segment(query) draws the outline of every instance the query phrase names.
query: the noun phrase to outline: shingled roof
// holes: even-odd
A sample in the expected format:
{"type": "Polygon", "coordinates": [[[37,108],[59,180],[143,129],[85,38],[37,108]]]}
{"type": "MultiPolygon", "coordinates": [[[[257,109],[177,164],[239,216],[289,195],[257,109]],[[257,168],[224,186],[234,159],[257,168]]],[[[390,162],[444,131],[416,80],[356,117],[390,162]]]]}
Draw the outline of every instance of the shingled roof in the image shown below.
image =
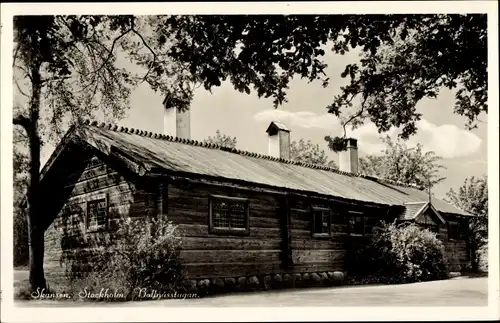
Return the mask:
{"type": "Polygon", "coordinates": [[[428,201],[425,201],[421,202],[408,202],[404,203],[405,207],[405,212],[401,215],[401,219],[404,220],[411,220],[415,219],[428,204],[428,201]]]}
{"type": "MultiPolygon", "coordinates": [[[[222,147],[193,140],[185,139],[107,124],[87,123],[86,124],[69,130],[65,139],[56,149],[42,170],[42,177],[51,166],[68,141],[76,137],[107,154],[113,150],[118,151],[131,158],[142,170],[143,175],[153,169],[161,169],[173,174],[177,173],[201,175],[228,180],[236,180],[280,188],[315,193],[352,200],[387,205],[397,205],[404,206],[404,203],[428,200],[428,193],[413,186],[408,186],[367,176],[351,174],[327,167],[306,164],[226,147],[222,147]]],[[[439,199],[432,198],[432,204],[440,212],[469,215],[463,211],[439,199]]]]}
{"type": "Polygon", "coordinates": [[[428,201],[424,201],[426,202],[410,202],[404,203],[405,209],[405,211],[400,217],[401,220],[414,220],[419,216],[422,214],[429,208],[434,212],[441,222],[441,223],[445,223],[445,221],[441,216],[438,210],[428,201]]]}

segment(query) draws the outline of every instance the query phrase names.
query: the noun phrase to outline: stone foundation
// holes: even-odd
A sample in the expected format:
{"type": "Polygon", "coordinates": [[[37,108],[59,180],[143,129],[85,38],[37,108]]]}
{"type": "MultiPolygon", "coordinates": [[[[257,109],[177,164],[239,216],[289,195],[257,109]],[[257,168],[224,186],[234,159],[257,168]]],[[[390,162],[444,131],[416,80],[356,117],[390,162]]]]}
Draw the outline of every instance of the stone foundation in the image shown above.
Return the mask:
{"type": "Polygon", "coordinates": [[[311,272],[287,274],[277,274],[257,276],[228,277],[223,278],[188,280],[184,281],[181,288],[181,292],[196,293],[200,296],[212,294],[219,294],[235,292],[245,292],[263,290],[293,288],[299,288],[327,286],[336,286],[344,284],[345,276],[343,272],[337,271],[335,272],[311,272]]]}

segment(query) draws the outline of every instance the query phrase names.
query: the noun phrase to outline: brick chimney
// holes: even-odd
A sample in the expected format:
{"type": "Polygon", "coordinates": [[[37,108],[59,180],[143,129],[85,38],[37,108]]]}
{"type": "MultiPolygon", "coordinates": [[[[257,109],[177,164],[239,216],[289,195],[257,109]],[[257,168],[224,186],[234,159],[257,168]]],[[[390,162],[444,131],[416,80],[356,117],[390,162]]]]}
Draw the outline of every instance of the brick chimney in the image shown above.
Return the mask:
{"type": "Polygon", "coordinates": [[[339,152],[339,170],[342,171],[351,173],[356,174],[358,173],[358,154],[357,139],[351,138],[347,138],[346,141],[347,146],[345,151],[339,152]]]}
{"type": "Polygon", "coordinates": [[[269,126],[266,131],[268,133],[269,141],[269,155],[276,158],[290,159],[290,131],[286,125],[282,123],[273,121],[269,126]]]}
{"type": "Polygon", "coordinates": [[[164,111],[164,134],[172,136],[186,139],[190,139],[190,110],[182,111],[184,112],[179,111],[176,107],[172,105],[167,96],[163,101],[164,111]]]}

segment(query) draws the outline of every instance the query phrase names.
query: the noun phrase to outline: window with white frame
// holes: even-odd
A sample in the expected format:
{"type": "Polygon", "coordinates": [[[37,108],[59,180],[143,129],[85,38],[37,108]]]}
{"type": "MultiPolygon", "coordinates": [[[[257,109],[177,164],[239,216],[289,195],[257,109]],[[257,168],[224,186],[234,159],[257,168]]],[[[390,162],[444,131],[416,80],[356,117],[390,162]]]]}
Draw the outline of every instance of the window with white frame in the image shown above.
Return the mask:
{"type": "Polygon", "coordinates": [[[87,230],[91,231],[105,228],[107,224],[108,220],[108,207],[107,198],[105,195],[101,195],[93,198],[93,199],[87,201],[86,208],[86,226],[87,230]]]}
{"type": "Polygon", "coordinates": [[[312,206],[312,211],[313,219],[312,218],[313,226],[312,224],[313,231],[312,229],[313,236],[330,236],[331,232],[331,210],[328,208],[312,206]]]}
{"type": "Polygon", "coordinates": [[[210,198],[209,212],[210,228],[210,233],[244,234],[249,232],[249,204],[247,199],[243,198],[212,195],[210,198]]]}

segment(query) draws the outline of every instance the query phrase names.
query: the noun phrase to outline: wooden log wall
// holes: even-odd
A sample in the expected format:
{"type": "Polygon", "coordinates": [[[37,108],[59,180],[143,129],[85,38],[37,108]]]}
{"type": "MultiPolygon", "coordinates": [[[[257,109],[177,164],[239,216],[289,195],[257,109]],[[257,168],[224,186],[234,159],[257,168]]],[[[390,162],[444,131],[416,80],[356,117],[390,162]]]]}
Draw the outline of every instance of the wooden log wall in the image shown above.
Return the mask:
{"type": "Polygon", "coordinates": [[[110,166],[94,155],[86,158],[84,162],[65,178],[63,190],[57,192],[57,196],[64,200],[63,206],[45,233],[45,251],[44,264],[49,271],[61,271],[65,269],[61,261],[73,257],[81,258],[82,264],[87,260],[90,264],[94,255],[102,251],[101,248],[116,237],[115,230],[126,217],[142,217],[154,211],[155,205],[148,205],[147,201],[151,200],[145,190],[137,189],[137,185],[110,166]],[[105,194],[107,198],[109,225],[108,230],[88,231],[85,226],[86,200],[92,196],[105,194]]]}
{"type": "Polygon", "coordinates": [[[466,244],[464,240],[454,240],[448,241],[448,238],[444,242],[446,254],[450,267],[450,271],[463,271],[467,269],[470,265],[470,259],[466,244]]]}
{"type": "Polygon", "coordinates": [[[311,201],[315,206],[326,207],[330,206],[322,201],[315,202],[305,198],[293,198],[291,206],[291,242],[293,265],[294,272],[332,271],[335,270],[342,270],[346,253],[346,241],[347,225],[341,215],[334,214],[332,221],[332,238],[316,238],[312,237],[312,226],[311,201]]]}
{"type": "Polygon", "coordinates": [[[167,209],[168,219],[177,224],[183,235],[183,249],[181,253],[190,279],[267,275],[278,273],[293,273],[341,271],[345,269],[346,249],[355,241],[364,240],[371,233],[381,214],[373,213],[372,209],[366,211],[365,230],[368,234],[361,237],[349,235],[345,206],[336,212],[334,202],[315,202],[309,199],[292,195],[276,195],[248,190],[211,186],[207,184],[173,182],[168,185],[168,205],[167,209]],[[247,198],[249,202],[249,215],[250,231],[247,236],[224,234],[214,234],[209,232],[209,195],[217,195],[247,198]],[[311,204],[333,208],[332,237],[312,237],[312,221],[311,204]]]}
{"type": "Polygon", "coordinates": [[[379,210],[341,203],[336,201],[331,201],[317,200],[306,198],[293,198],[291,210],[291,229],[293,268],[293,272],[345,271],[348,252],[351,248],[357,248],[364,243],[371,234],[374,227],[381,218],[386,214],[379,210]],[[313,206],[328,208],[331,210],[331,237],[312,237],[312,220],[311,207],[313,206]],[[364,225],[365,234],[360,236],[356,235],[351,235],[349,231],[348,210],[362,212],[365,218],[364,225]]]}
{"type": "MultiPolygon", "coordinates": [[[[456,239],[449,239],[448,232],[448,227],[444,225],[440,225],[439,239],[443,242],[445,249],[447,259],[450,266],[450,271],[462,271],[467,270],[470,266],[470,257],[468,248],[465,239],[463,238],[455,240],[456,239]]],[[[450,214],[441,214],[445,220],[450,222],[461,223],[462,226],[466,224],[465,220],[456,217],[450,214]]]]}
{"type": "Polygon", "coordinates": [[[177,182],[168,184],[168,200],[167,204],[168,219],[176,223],[183,237],[183,248],[181,255],[185,262],[185,266],[190,278],[236,277],[281,272],[281,251],[282,233],[280,227],[280,206],[279,197],[264,193],[237,190],[229,188],[177,182]],[[210,195],[215,195],[248,198],[249,204],[249,235],[214,234],[209,233],[209,199],[210,195]]]}

